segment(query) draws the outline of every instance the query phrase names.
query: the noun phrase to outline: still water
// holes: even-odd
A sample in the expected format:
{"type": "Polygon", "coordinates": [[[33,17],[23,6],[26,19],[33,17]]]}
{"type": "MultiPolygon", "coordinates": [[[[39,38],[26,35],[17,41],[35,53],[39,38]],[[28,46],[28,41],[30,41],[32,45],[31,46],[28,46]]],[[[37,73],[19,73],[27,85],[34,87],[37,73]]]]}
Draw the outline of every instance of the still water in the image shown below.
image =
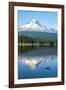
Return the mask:
{"type": "Polygon", "coordinates": [[[57,77],[57,66],[58,68],[57,63],[57,52],[56,48],[37,48],[39,49],[32,48],[24,50],[23,47],[21,51],[19,51],[18,58],[18,79],[24,79],[39,78],[46,78],[53,77],[57,77]]]}

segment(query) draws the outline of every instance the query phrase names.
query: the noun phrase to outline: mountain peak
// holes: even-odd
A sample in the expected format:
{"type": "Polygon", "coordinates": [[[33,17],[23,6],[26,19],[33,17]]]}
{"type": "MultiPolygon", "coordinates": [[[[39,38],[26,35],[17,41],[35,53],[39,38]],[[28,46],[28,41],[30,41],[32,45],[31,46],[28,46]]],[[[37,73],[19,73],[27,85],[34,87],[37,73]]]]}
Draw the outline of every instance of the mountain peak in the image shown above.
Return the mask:
{"type": "Polygon", "coordinates": [[[31,22],[33,23],[36,23],[37,20],[33,19],[32,20],[31,22]]]}
{"type": "Polygon", "coordinates": [[[56,33],[57,33],[57,30],[56,30],[52,28],[47,26],[43,26],[38,20],[33,19],[28,23],[24,24],[23,26],[19,28],[19,31],[30,31],[43,32],[56,33]]]}

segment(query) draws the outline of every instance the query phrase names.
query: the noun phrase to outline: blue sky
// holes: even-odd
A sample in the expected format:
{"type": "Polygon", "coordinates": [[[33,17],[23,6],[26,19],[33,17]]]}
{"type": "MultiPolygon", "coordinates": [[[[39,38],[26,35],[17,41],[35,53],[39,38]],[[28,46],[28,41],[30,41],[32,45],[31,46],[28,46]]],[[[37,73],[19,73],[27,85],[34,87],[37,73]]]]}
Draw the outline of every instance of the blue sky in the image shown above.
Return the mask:
{"type": "Polygon", "coordinates": [[[37,20],[42,24],[53,28],[57,30],[57,12],[51,12],[41,11],[43,12],[39,11],[30,11],[22,10],[18,10],[18,25],[21,26],[30,21],[33,19],[37,20]]]}

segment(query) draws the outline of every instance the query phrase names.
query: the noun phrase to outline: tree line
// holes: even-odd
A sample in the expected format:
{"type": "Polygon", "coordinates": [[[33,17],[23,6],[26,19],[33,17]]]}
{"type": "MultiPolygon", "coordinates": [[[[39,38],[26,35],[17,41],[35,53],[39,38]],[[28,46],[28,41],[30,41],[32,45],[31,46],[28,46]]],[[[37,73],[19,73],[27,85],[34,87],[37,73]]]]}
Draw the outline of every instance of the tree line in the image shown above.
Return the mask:
{"type": "Polygon", "coordinates": [[[38,38],[34,38],[22,35],[20,37],[18,34],[18,44],[38,44],[36,45],[44,44],[48,44],[52,46],[55,45],[57,45],[57,40],[50,40],[49,38],[45,39],[42,39],[42,40],[38,38]]]}

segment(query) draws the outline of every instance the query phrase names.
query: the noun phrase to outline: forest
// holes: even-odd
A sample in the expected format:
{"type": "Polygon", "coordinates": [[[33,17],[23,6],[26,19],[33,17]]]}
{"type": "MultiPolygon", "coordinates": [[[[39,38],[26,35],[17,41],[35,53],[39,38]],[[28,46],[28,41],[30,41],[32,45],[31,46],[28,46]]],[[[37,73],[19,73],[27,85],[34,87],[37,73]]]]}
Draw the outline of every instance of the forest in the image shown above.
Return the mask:
{"type": "Polygon", "coordinates": [[[19,46],[30,45],[38,45],[51,46],[57,46],[57,40],[50,40],[49,38],[45,39],[42,39],[42,40],[38,38],[34,38],[22,35],[20,36],[18,36],[18,44],[19,46]]]}

